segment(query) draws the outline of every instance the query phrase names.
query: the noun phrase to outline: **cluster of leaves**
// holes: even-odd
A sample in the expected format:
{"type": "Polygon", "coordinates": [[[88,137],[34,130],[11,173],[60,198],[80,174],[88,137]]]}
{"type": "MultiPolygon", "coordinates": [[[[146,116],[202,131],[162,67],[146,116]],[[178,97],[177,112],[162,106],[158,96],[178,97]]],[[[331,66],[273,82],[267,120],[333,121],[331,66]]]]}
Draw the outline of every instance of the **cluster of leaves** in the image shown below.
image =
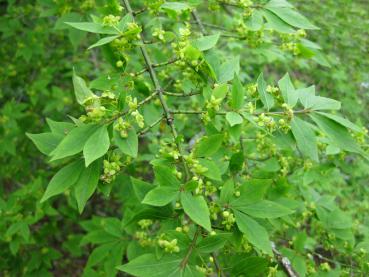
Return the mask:
{"type": "MultiPolygon", "coordinates": [[[[29,165],[42,169],[31,175],[37,176],[28,184],[1,200],[0,212],[6,215],[0,226],[5,232],[4,243],[16,258],[32,244],[39,248],[29,261],[22,261],[22,266],[14,270],[11,265],[23,259],[10,259],[0,263],[5,268],[4,273],[40,274],[45,273],[66,250],[74,258],[89,256],[83,270],[83,276],[114,276],[120,271],[135,276],[316,276],[342,276],[368,273],[369,242],[367,225],[361,216],[354,223],[352,214],[368,210],[367,203],[349,210],[346,185],[363,192],[358,198],[367,195],[363,183],[368,157],[367,130],[340,115],[341,102],[315,94],[315,86],[307,86],[286,74],[274,83],[274,76],[280,76],[280,70],[261,70],[295,61],[300,63],[313,62],[325,66],[330,65],[319,45],[307,39],[307,30],[319,29],[285,0],[277,0],[254,2],[245,0],[209,1],[124,1],[122,6],[116,1],[102,1],[95,6],[92,1],[85,1],[80,10],[74,11],[74,5],[56,2],[43,11],[42,16],[59,15],[54,29],[67,31],[74,48],[81,43],[92,52],[93,66],[85,62],[70,74],[77,102],[85,112],[78,113],[79,107],[69,110],[62,105],[59,118],[68,113],[70,122],[46,120],[47,129],[42,133],[26,135],[45,156],[52,168],[58,168],[41,196],[40,189],[48,175],[38,163],[29,165]],[[63,243],[62,250],[51,247],[52,234],[57,228],[57,214],[62,216],[66,231],[57,233],[63,243]],[[71,234],[81,215],[85,218],[76,229],[83,230],[84,235],[71,234]],[[96,72],[87,81],[78,74],[90,71],[94,65],[96,72]],[[31,202],[33,212],[25,211],[28,207],[25,201],[31,202]],[[352,160],[362,167],[353,169],[352,160]],[[106,207],[101,211],[101,199],[106,207]],[[61,193],[67,197],[53,197],[61,193]]],[[[56,59],[57,53],[50,52],[51,58],[41,52],[42,60],[56,60],[54,74],[60,74],[59,62],[65,63],[68,58],[56,59]]],[[[37,99],[32,99],[23,101],[40,113],[37,99]]],[[[50,34],[43,34],[44,47],[50,47],[50,34]]],[[[30,60],[37,53],[25,54],[19,50],[16,54],[30,60]]],[[[17,119],[12,108],[7,114],[17,127],[17,119]]],[[[47,82],[44,97],[50,97],[47,82]]],[[[9,14],[17,8],[9,3],[9,14]]],[[[35,84],[27,79],[18,82],[35,84]]],[[[14,90],[15,84],[10,84],[8,90],[14,90]]],[[[71,47],[54,47],[63,50],[71,47]]]]}
{"type": "Polygon", "coordinates": [[[358,116],[364,120],[369,119],[365,109],[368,104],[367,94],[369,89],[368,85],[369,77],[367,69],[369,65],[367,59],[362,59],[363,55],[368,52],[369,38],[368,30],[369,26],[367,13],[365,13],[365,3],[349,1],[327,1],[324,5],[320,5],[320,1],[312,1],[310,5],[299,5],[296,0],[296,4],[307,14],[313,11],[317,14],[313,21],[320,26],[321,30],[320,34],[312,34],[312,36],[320,45],[324,45],[330,67],[328,71],[320,69],[313,65],[309,67],[306,75],[313,79],[319,79],[318,87],[332,97],[338,97],[345,102],[343,109],[346,114],[350,114],[353,118],[358,116]],[[346,4],[347,9],[343,10],[338,7],[342,4],[346,4]],[[345,53],[345,49],[350,49],[350,56],[345,53]],[[357,93],[350,93],[353,91],[357,93]]]}

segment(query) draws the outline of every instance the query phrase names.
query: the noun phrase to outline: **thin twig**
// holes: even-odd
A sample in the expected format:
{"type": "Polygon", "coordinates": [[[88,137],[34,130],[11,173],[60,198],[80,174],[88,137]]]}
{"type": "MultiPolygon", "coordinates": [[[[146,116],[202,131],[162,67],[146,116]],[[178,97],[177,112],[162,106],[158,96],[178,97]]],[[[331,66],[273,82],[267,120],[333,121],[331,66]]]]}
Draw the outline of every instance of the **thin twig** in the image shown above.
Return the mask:
{"type": "Polygon", "coordinates": [[[194,249],[199,235],[201,231],[201,227],[199,226],[197,226],[197,229],[195,233],[191,243],[184,258],[183,259],[180,264],[180,268],[183,269],[185,268],[192,253],[194,249]]]}
{"type": "MultiPolygon", "coordinates": [[[[151,79],[157,93],[162,106],[165,118],[171,130],[173,138],[176,144],[181,157],[181,159],[185,172],[187,181],[189,179],[190,175],[188,167],[186,162],[184,158],[184,152],[180,143],[178,140],[178,135],[176,129],[174,125],[172,114],[171,114],[163,95],[163,90],[160,84],[148,53],[144,44],[139,46],[145,61],[151,79]]],[[[135,17],[132,10],[130,5],[129,0],[123,0],[125,7],[128,12],[133,18],[135,21],[135,17]]],[[[140,38],[143,43],[144,39],[143,35],[141,32],[140,38]]]]}
{"type": "Polygon", "coordinates": [[[138,136],[141,136],[148,132],[150,130],[162,121],[165,117],[163,116],[161,117],[149,125],[138,133],[138,136]]]}
{"type": "MultiPolygon", "coordinates": [[[[201,111],[200,109],[200,111],[192,110],[171,110],[170,113],[173,114],[204,114],[208,112],[205,110],[201,111]]],[[[219,115],[226,115],[226,112],[217,112],[214,114],[219,115]]]]}
{"type": "MultiPolygon", "coordinates": [[[[170,112],[173,114],[204,114],[208,112],[205,110],[198,110],[200,111],[194,110],[171,110],[170,112]]],[[[287,114],[283,111],[278,111],[274,112],[255,112],[249,115],[262,115],[260,114],[269,115],[282,115],[287,114]]],[[[309,113],[312,111],[308,110],[299,110],[292,112],[295,114],[302,114],[309,113]]],[[[219,111],[214,113],[217,115],[226,115],[227,113],[227,111],[219,111]]]]}
{"type": "MultiPolygon", "coordinates": [[[[141,101],[137,104],[137,109],[144,105],[145,104],[153,99],[158,93],[157,90],[150,95],[141,101]]],[[[121,112],[113,117],[104,123],[107,124],[108,124],[112,122],[120,117],[121,117],[128,114],[130,111],[131,110],[126,110],[122,112],[121,112]]]]}
{"type": "Polygon", "coordinates": [[[196,10],[194,8],[191,13],[192,15],[192,16],[199,27],[202,34],[202,35],[206,36],[207,34],[207,32],[196,10]]]}
{"type": "Polygon", "coordinates": [[[246,39],[246,36],[242,36],[230,34],[221,33],[220,35],[223,37],[227,37],[232,38],[243,40],[246,39]]]}
{"type": "MultiPolygon", "coordinates": [[[[164,66],[175,63],[175,62],[179,60],[178,58],[172,58],[171,60],[164,62],[160,63],[152,64],[152,67],[155,68],[164,66]]],[[[138,76],[148,71],[149,69],[147,68],[145,68],[135,73],[134,74],[133,72],[134,76],[138,76]]]]}
{"type": "MultiPolygon", "coordinates": [[[[230,30],[226,28],[219,25],[217,25],[209,23],[202,22],[202,25],[210,28],[217,29],[229,32],[233,32],[233,30],[230,30]]],[[[198,22],[196,21],[192,21],[189,23],[196,24],[198,25],[198,22]]]]}
{"type": "Polygon", "coordinates": [[[176,57],[173,58],[165,62],[160,63],[152,64],[153,68],[160,67],[175,63],[176,62],[180,59],[176,57]]]}
{"type": "Polygon", "coordinates": [[[136,16],[148,10],[147,9],[146,7],[139,10],[135,11],[133,11],[133,15],[136,16]]]}
{"type": "Polygon", "coordinates": [[[187,94],[183,93],[175,93],[164,91],[164,94],[168,96],[183,97],[187,97],[192,96],[199,95],[202,93],[200,92],[192,92],[187,94]]]}
{"type": "Polygon", "coordinates": [[[212,259],[213,257],[215,267],[216,267],[218,277],[225,277],[225,274],[224,274],[222,269],[219,263],[215,254],[213,252],[211,255],[212,259]]]}

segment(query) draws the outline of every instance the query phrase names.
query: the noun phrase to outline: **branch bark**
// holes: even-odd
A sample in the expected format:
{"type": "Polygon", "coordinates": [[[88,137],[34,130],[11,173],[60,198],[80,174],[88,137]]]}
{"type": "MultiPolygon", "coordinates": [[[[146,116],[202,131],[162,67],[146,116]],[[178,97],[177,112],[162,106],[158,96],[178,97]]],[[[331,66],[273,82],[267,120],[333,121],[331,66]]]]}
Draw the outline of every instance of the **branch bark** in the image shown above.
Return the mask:
{"type": "Polygon", "coordinates": [[[272,242],[272,249],[275,256],[278,261],[282,266],[289,277],[299,277],[299,275],[294,269],[289,259],[288,258],[283,256],[276,248],[276,246],[274,242],[272,242]]]}
{"type": "Polygon", "coordinates": [[[186,266],[191,255],[195,247],[197,240],[198,237],[201,231],[201,227],[199,226],[197,226],[197,229],[195,233],[191,243],[189,247],[185,257],[183,259],[180,264],[180,268],[183,270],[186,266]]]}
{"type": "MultiPolygon", "coordinates": [[[[150,77],[155,88],[155,92],[157,92],[163,110],[164,116],[171,130],[172,135],[177,147],[180,154],[182,163],[185,171],[186,179],[188,180],[190,176],[188,167],[186,162],[184,158],[184,152],[180,143],[178,140],[178,135],[174,124],[172,115],[164,98],[163,94],[163,90],[161,86],[157,77],[156,73],[145,45],[142,43],[140,49],[145,61],[150,77]]],[[[135,15],[130,5],[129,0],[123,0],[126,9],[135,22],[135,15]]],[[[142,32],[140,35],[141,42],[145,42],[142,32]]]]}

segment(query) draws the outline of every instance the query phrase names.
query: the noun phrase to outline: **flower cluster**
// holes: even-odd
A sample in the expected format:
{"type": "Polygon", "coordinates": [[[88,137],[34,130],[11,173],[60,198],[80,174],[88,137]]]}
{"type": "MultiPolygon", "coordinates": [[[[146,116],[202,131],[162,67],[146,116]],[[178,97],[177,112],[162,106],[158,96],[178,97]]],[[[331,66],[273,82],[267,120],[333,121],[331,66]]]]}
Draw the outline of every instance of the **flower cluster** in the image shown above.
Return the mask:
{"type": "Polygon", "coordinates": [[[127,121],[123,121],[125,120],[121,117],[116,120],[113,129],[114,127],[114,130],[118,131],[121,137],[123,138],[127,138],[128,136],[128,131],[131,127],[131,124],[127,121]]]}
{"type": "Polygon", "coordinates": [[[109,160],[104,160],[103,163],[103,175],[99,178],[105,183],[110,183],[115,180],[116,176],[120,170],[122,165],[122,163],[120,160],[120,155],[113,153],[110,158],[109,160]]]}
{"type": "Polygon", "coordinates": [[[170,241],[160,238],[158,241],[158,245],[162,248],[164,248],[164,251],[170,253],[178,253],[180,250],[179,246],[177,244],[177,239],[174,239],[170,241]]]}
{"type": "Polygon", "coordinates": [[[102,21],[102,24],[105,26],[111,26],[109,27],[116,26],[118,24],[121,18],[120,16],[115,16],[111,14],[106,16],[105,16],[102,21]]]}
{"type": "Polygon", "coordinates": [[[223,211],[222,215],[224,220],[222,221],[222,225],[224,225],[226,229],[227,230],[231,230],[231,229],[236,221],[234,216],[233,213],[232,213],[228,211],[223,211]]]}
{"type": "Polygon", "coordinates": [[[301,53],[301,49],[300,48],[299,43],[301,39],[306,37],[306,31],[302,29],[298,30],[295,33],[281,34],[282,43],[281,45],[281,49],[285,51],[290,52],[294,55],[298,55],[301,53]]]}

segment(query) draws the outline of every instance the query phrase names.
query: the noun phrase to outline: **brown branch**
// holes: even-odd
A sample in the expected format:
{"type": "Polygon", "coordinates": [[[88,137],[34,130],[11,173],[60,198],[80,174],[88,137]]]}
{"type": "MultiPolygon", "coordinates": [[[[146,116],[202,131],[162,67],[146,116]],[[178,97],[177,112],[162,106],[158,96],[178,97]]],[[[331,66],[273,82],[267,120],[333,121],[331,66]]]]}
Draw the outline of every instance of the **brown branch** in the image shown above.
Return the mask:
{"type": "Polygon", "coordinates": [[[220,277],[225,277],[226,275],[224,274],[222,269],[219,263],[215,254],[213,252],[211,255],[212,259],[213,257],[215,267],[217,271],[217,275],[220,277]]]}
{"type": "Polygon", "coordinates": [[[207,32],[197,12],[194,8],[191,13],[192,15],[192,16],[199,27],[200,31],[201,31],[202,35],[206,36],[207,34],[207,32]]]}
{"type": "Polygon", "coordinates": [[[299,277],[299,275],[294,269],[289,259],[288,258],[283,256],[276,248],[276,246],[274,242],[272,242],[272,250],[275,256],[278,261],[282,266],[289,277],[299,277]]]}
{"type": "Polygon", "coordinates": [[[191,255],[194,249],[199,235],[201,231],[201,227],[199,226],[197,226],[197,229],[195,233],[191,243],[185,256],[181,262],[180,264],[180,268],[183,270],[186,266],[191,255]]]}

